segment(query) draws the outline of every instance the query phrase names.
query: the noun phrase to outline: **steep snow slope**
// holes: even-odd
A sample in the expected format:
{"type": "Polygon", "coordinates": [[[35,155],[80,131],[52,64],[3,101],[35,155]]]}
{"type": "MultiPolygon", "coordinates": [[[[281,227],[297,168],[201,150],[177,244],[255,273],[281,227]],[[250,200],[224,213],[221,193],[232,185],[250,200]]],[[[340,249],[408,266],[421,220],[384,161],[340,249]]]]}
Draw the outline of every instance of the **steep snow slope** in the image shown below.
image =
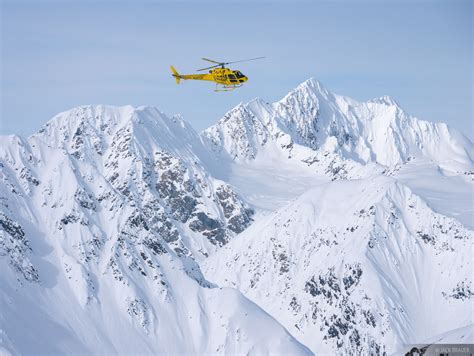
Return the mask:
{"type": "Polygon", "coordinates": [[[77,108],[54,117],[39,133],[27,139],[11,136],[1,138],[0,159],[1,176],[0,225],[1,302],[0,329],[4,349],[22,354],[43,353],[229,353],[307,353],[306,349],[298,343],[270,316],[235,290],[221,289],[205,280],[197,262],[227,242],[249,225],[253,211],[242,202],[229,185],[210,176],[205,167],[212,163],[199,137],[190,126],[178,117],[170,118],[153,108],[112,107],[98,106],[77,108]]]}
{"type": "MultiPolygon", "coordinates": [[[[246,354],[250,352],[261,354],[304,354],[309,352],[294,340],[273,318],[234,289],[206,288],[198,284],[184,273],[185,267],[174,257],[156,258],[151,256],[147,259],[153,263],[156,275],[149,278],[130,275],[128,283],[119,283],[110,275],[99,269],[76,268],[73,260],[66,267],[71,270],[64,276],[56,265],[57,260],[45,257],[45,263],[50,263],[49,277],[36,284],[19,286],[13,278],[2,277],[2,293],[1,297],[2,311],[0,318],[4,340],[5,334],[11,345],[2,345],[11,352],[30,355],[39,353],[46,354],[109,353],[124,354],[200,354],[209,353],[246,354]],[[92,292],[88,291],[85,283],[93,285],[92,292]]],[[[40,273],[46,270],[39,268],[40,273]]]]}
{"type": "Polygon", "coordinates": [[[404,185],[392,178],[382,176],[361,180],[332,182],[314,188],[275,214],[255,224],[204,262],[206,274],[215,283],[236,287],[275,317],[302,342],[316,352],[331,353],[337,350],[358,354],[362,352],[395,351],[400,345],[413,344],[432,336],[472,322],[472,240],[474,233],[455,220],[433,212],[424,201],[404,185]]]}
{"type": "Polygon", "coordinates": [[[464,326],[440,335],[438,335],[427,340],[425,342],[429,343],[448,344],[464,344],[471,343],[471,351],[472,349],[472,340],[474,340],[474,324],[470,324],[465,326],[464,326]]]}

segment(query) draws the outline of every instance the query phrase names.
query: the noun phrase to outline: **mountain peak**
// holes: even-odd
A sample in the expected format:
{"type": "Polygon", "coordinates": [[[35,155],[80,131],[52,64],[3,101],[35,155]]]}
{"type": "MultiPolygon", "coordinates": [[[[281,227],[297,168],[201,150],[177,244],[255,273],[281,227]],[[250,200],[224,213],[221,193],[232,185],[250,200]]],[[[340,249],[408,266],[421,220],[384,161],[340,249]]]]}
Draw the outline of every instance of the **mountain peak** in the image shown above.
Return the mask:
{"type": "Polygon", "coordinates": [[[317,106],[319,106],[318,102],[322,99],[324,101],[331,101],[334,99],[334,95],[330,91],[326,89],[322,83],[316,79],[312,77],[305,81],[300,84],[286,95],[279,101],[280,104],[286,106],[291,105],[295,102],[306,102],[314,104],[317,106]]]}
{"type": "Polygon", "coordinates": [[[304,85],[310,87],[322,89],[325,89],[323,84],[320,81],[313,77],[310,77],[310,78],[306,80],[302,83],[301,82],[300,86],[304,85]]]}
{"type": "Polygon", "coordinates": [[[312,92],[324,94],[324,96],[328,96],[329,92],[323,84],[315,78],[313,77],[310,78],[303,82],[295,88],[295,91],[302,90],[311,90],[312,92]]]}
{"type": "Polygon", "coordinates": [[[367,102],[371,103],[375,103],[382,104],[389,106],[395,106],[400,107],[400,105],[391,97],[387,95],[380,96],[382,97],[372,99],[367,102]]]}
{"type": "Polygon", "coordinates": [[[206,131],[206,135],[212,137],[211,141],[233,157],[255,158],[260,151],[271,142],[280,147],[290,156],[296,156],[294,143],[310,150],[308,154],[315,154],[327,141],[336,138],[338,153],[342,158],[367,163],[372,162],[390,166],[405,162],[411,157],[424,157],[439,163],[447,160],[467,163],[471,165],[470,154],[473,144],[462,139],[464,150],[460,150],[453,145],[452,133],[442,129],[442,125],[421,121],[405,113],[394,99],[387,95],[364,102],[360,102],[351,98],[333,93],[325,88],[321,82],[314,78],[308,78],[279,101],[270,106],[260,99],[245,104],[241,103],[223,117],[221,121],[206,131]]]}
{"type": "Polygon", "coordinates": [[[87,124],[95,126],[98,126],[111,123],[115,125],[127,118],[130,119],[137,108],[129,105],[119,107],[104,105],[83,105],[62,112],[56,115],[43,126],[38,133],[33,135],[42,134],[50,134],[57,129],[65,128],[74,129],[81,125],[87,124]]]}
{"type": "Polygon", "coordinates": [[[128,125],[137,124],[142,124],[161,125],[169,126],[173,123],[178,123],[183,128],[188,128],[191,126],[185,122],[181,115],[168,116],[157,108],[153,106],[148,106],[144,105],[135,107],[131,105],[120,106],[98,105],[86,105],[76,107],[58,114],[51,119],[36,133],[32,136],[56,136],[58,130],[68,136],[75,133],[80,128],[89,127],[99,132],[103,132],[109,134],[117,129],[128,125]]]}

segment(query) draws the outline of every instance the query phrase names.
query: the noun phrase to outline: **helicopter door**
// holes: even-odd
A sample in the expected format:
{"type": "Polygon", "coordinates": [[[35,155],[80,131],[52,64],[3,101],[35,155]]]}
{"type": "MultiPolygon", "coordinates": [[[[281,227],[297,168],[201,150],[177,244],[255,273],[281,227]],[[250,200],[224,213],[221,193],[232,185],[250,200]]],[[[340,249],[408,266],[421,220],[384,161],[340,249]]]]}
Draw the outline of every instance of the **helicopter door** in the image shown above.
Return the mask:
{"type": "Polygon", "coordinates": [[[228,74],[227,76],[231,83],[238,83],[238,81],[235,75],[233,74],[228,74]]]}

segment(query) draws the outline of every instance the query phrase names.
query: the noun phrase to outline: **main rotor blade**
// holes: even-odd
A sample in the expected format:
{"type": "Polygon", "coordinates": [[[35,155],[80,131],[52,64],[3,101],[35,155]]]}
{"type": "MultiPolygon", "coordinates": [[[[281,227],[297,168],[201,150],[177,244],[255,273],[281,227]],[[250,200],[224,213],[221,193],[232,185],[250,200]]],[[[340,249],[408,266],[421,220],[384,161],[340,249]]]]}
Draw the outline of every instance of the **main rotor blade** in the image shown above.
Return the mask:
{"type": "Polygon", "coordinates": [[[265,58],[267,57],[255,57],[257,58],[253,58],[236,61],[228,62],[218,62],[210,59],[204,58],[201,59],[208,61],[212,63],[216,63],[216,65],[200,69],[196,70],[198,71],[202,71],[229,64],[256,60],[265,58]]]}
{"type": "Polygon", "coordinates": [[[266,58],[267,57],[255,57],[257,58],[253,58],[236,61],[223,63],[225,64],[229,64],[243,62],[255,60],[266,58]]]}
{"type": "Polygon", "coordinates": [[[203,60],[214,63],[219,64],[223,63],[221,62],[216,61],[206,58],[202,58],[203,60]]]}
{"type": "Polygon", "coordinates": [[[196,70],[198,71],[202,71],[210,69],[217,67],[218,67],[222,64],[219,63],[219,64],[212,66],[196,70]]]}

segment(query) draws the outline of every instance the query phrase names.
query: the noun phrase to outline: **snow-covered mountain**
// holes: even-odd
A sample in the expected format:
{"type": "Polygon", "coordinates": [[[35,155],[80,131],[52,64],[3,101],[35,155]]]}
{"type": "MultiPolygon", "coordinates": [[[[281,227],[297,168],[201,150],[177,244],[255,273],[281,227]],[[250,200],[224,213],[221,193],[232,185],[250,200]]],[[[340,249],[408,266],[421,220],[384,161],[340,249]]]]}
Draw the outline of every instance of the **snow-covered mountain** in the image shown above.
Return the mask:
{"type": "Polygon", "coordinates": [[[288,354],[389,351],[472,326],[472,268],[474,146],[465,136],[443,124],[435,124],[413,118],[388,97],[361,103],[332,93],[312,78],[272,105],[260,99],[236,106],[212,127],[199,134],[179,116],[169,117],[153,107],[82,106],[58,115],[31,137],[0,136],[0,289],[0,350],[6,353],[227,353],[288,354]]]}
{"type": "Polygon", "coordinates": [[[0,329],[3,350],[21,354],[90,353],[165,353],[306,353],[307,349],[296,341],[270,316],[234,289],[221,288],[208,282],[202,275],[198,262],[223,245],[249,225],[253,212],[233,191],[229,185],[210,176],[206,169],[206,150],[195,131],[179,117],[170,118],[153,108],[115,108],[100,106],[73,109],[54,118],[38,133],[27,139],[12,136],[2,137],[1,156],[0,260],[2,264],[0,329]]]}
{"type": "Polygon", "coordinates": [[[331,93],[315,79],[309,79],[278,102],[270,104],[258,99],[246,104],[240,104],[224,116],[218,123],[206,130],[203,134],[215,151],[237,160],[252,160],[263,151],[272,154],[281,151],[290,158],[295,158],[326,169],[329,164],[333,169],[331,173],[341,176],[342,172],[357,164],[376,163],[390,167],[407,162],[415,158],[423,158],[428,159],[443,167],[454,169],[472,164],[474,153],[473,145],[466,137],[442,123],[435,124],[413,118],[403,111],[394,100],[386,96],[365,102],[358,102],[350,98],[331,93]]]}
{"type": "Polygon", "coordinates": [[[396,350],[402,345],[414,344],[431,336],[472,323],[472,241],[474,233],[455,220],[436,213],[418,196],[391,177],[380,177],[371,179],[341,181],[324,184],[311,190],[270,217],[261,220],[204,262],[206,275],[218,284],[237,288],[271,314],[305,345],[316,352],[331,353],[338,349],[345,353],[365,354],[396,350]]]}

